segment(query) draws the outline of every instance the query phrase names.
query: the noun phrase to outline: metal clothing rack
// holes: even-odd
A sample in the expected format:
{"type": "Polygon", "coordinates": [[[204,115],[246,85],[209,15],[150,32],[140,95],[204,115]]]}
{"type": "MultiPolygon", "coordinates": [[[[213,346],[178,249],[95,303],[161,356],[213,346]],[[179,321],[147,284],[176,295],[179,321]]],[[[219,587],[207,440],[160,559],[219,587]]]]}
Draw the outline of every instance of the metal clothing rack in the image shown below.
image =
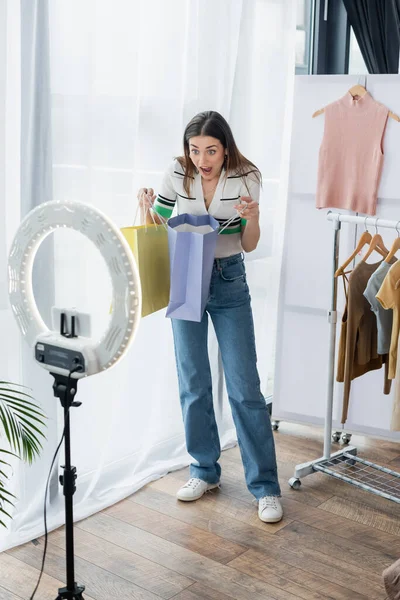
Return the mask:
{"type": "MultiPolygon", "coordinates": [[[[331,454],[332,424],[333,405],[335,378],[334,372],[335,368],[336,331],[337,317],[337,279],[334,275],[338,267],[341,222],[345,223],[370,225],[382,228],[396,229],[399,222],[369,217],[361,217],[333,212],[328,212],[327,219],[333,222],[332,278],[331,305],[328,312],[329,338],[328,374],[326,412],[324,428],[324,443],[323,456],[315,460],[295,466],[294,477],[289,480],[289,485],[294,489],[299,489],[302,478],[316,472],[321,472],[362,489],[400,504],[400,473],[388,469],[357,456],[357,447],[351,446],[331,454]]],[[[336,434],[332,437],[337,441],[336,434]]]]}

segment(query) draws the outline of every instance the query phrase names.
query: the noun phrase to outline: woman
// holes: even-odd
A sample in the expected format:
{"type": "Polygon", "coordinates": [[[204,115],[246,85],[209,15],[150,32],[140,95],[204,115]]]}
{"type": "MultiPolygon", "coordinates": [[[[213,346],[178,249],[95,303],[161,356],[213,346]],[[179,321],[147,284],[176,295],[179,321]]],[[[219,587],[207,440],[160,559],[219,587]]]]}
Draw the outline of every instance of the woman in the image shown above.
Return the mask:
{"type": "Polygon", "coordinates": [[[284,514],[279,499],[280,494],[274,443],[267,406],[261,393],[257,364],[253,320],[242,252],[252,252],[257,246],[260,235],[258,204],[261,176],[256,166],[239,152],[228,124],[219,113],[211,111],[201,113],[194,117],[187,126],[184,135],[184,155],[176,160],[166,172],[159,194],[155,196],[152,189],[142,188],[138,195],[143,213],[152,203],[154,212],[165,219],[169,218],[176,206],[179,214],[188,213],[199,215],[208,213],[218,220],[222,227],[231,217],[237,217],[219,234],[212,276],[209,299],[203,319],[200,323],[172,319],[173,332],[181,402],[188,451],[194,460],[190,468],[191,479],[177,492],[177,499],[184,501],[198,500],[206,491],[219,486],[221,470],[218,460],[220,456],[220,444],[213,406],[211,374],[207,346],[209,316],[213,323],[222,357],[228,394],[243,462],[247,487],[258,501],[258,515],[263,522],[279,522],[284,514]]]}

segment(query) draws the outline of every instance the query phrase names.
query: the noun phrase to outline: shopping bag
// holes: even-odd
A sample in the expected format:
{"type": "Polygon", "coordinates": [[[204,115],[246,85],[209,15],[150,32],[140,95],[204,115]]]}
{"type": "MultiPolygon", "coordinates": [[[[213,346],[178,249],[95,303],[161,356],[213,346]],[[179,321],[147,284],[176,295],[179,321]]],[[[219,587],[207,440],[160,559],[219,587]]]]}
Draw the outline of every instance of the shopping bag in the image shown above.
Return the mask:
{"type": "Polygon", "coordinates": [[[170,272],[168,242],[168,235],[166,226],[162,224],[148,224],[146,225],[134,226],[122,228],[121,230],[129,245],[137,262],[142,290],[142,317],[149,315],[162,309],[168,306],[170,286],[170,272]]]}
{"type": "Polygon", "coordinates": [[[201,322],[208,298],[217,241],[219,224],[214,218],[209,215],[196,216],[187,214],[182,214],[168,220],[168,235],[170,266],[170,297],[166,317],[190,321],[201,322]]]}

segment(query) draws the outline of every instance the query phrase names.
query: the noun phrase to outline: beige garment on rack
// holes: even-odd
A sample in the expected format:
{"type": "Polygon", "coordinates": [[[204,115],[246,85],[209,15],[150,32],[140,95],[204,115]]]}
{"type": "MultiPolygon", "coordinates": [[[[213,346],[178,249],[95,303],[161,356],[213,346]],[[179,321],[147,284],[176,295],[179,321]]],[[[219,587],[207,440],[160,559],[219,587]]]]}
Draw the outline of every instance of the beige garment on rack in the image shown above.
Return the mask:
{"type": "Polygon", "coordinates": [[[387,355],[378,355],[377,348],[377,325],[375,313],[371,310],[370,304],[363,295],[370,277],[383,261],[373,264],[364,262],[360,262],[354,269],[347,280],[346,274],[342,275],[346,298],[346,304],[342,319],[338,359],[337,382],[344,382],[343,406],[341,424],[345,423],[347,419],[351,385],[351,381],[358,377],[363,375],[370,371],[380,369],[385,363],[384,390],[385,395],[390,393],[390,382],[387,377],[387,355]],[[348,281],[348,285],[346,289],[346,281],[348,281]]]}
{"type": "Polygon", "coordinates": [[[389,356],[389,378],[394,379],[396,374],[398,341],[400,330],[400,288],[396,290],[395,287],[397,282],[400,278],[400,261],[396,261],[387,274],[376,297],[385,309],[393,309],[393,321],[391,341],[389,356]]]}
{"type": "Polygon", "coordinates": [[[399,376],[395,379],[394,388],[394,395],[392,412],[390,429],[393,431],[400,431],[400,375],[400,337],[398,342],[397,361],[397,366],[396,371],[399,376]]]}

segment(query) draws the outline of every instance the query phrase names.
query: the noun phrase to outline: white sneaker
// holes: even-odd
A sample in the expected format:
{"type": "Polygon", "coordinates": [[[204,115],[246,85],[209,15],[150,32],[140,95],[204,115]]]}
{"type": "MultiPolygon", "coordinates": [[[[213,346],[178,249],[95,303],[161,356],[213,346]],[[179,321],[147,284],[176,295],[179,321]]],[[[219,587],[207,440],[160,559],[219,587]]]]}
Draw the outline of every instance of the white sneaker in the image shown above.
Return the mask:
{"type": "Polygon", "coordinates": [[[191,478],[184,486],[179,489],[176,495],[177,498],[182,501],[194,501],[200,498],[209,490],[219,487],[219,483],[210,484],[198,478],[191,478]]]}
{"type": "Polygon", "coordinates": [[[272,496],[264,496],[259,501],[258,515],[261,521],[268,523],[274,523],[278,522],[282,519],[283,515],[283,510],[282,506],[278,497],[272,496]]]}

